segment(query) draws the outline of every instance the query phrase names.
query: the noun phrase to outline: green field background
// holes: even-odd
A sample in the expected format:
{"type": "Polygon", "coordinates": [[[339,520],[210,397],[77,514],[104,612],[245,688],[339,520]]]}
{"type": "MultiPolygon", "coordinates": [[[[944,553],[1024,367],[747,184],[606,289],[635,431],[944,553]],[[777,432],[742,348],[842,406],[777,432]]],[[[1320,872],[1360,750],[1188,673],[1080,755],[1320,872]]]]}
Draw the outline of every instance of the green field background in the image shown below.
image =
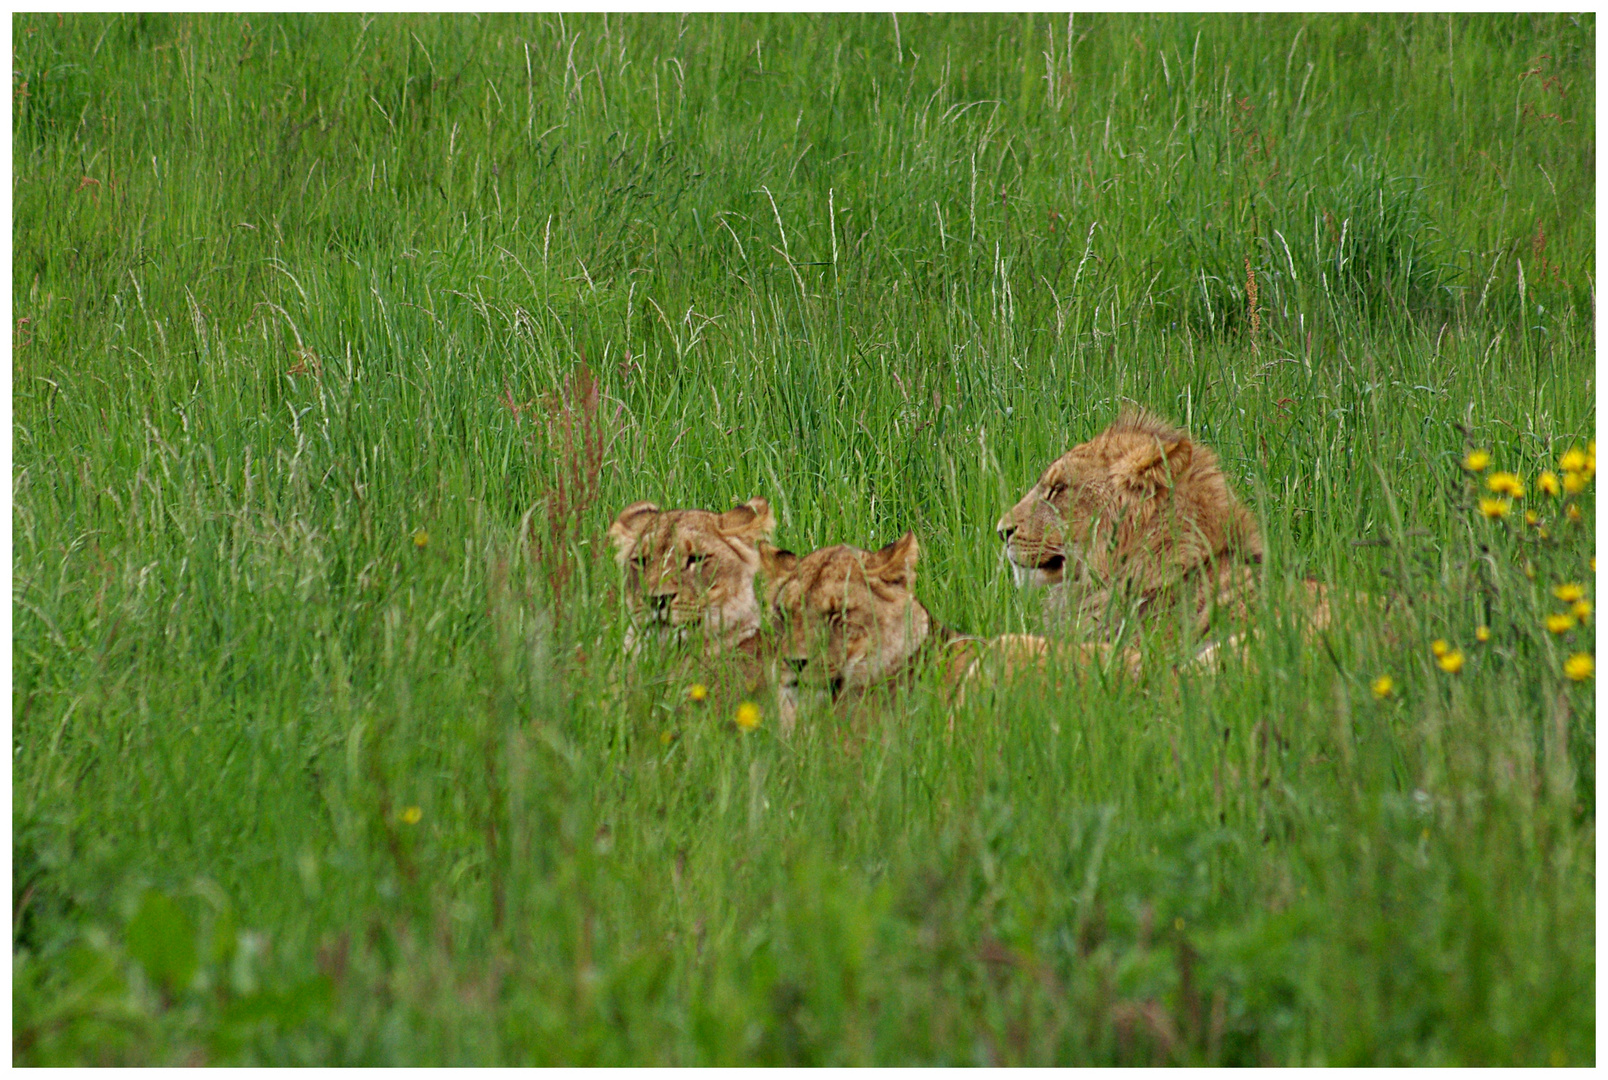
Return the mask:
{"type": "Polygon", "coordinates": [[[1589,1064],[1595,1060],[1593,683],[1564,677],[1565,659],[1594,651],[1592,622],[1549,633],[1556,584],[1592,581],[1593,493],[1543,496],[1536,477],[1594,436],[1595,26],[1593,16],[196,16],[13,16],[13,1059],[15,1063],[1044,1064],[1589,1064]],[[954,701],[931,679],[853,716],[814,713],[786,740],[765,692],[758,731],[731,726],[741,687],[669,654],[622,662],[623,608],[604,528],[632,500],[719,510],[763,494],[791,550],[919,536],[918,595],[942,621],[981,635],[1036,628],[1038,597],[1014,590],[992,524],[1053,458],[1131,404],[1147,406],[1213,447],[1266,532],[1265,603],[1247,661],[1179,675],[1159,645],[1137,682],[1075,671],[954,701]],[[1528,486],[1507,517],[1481,517],[1479,480],[1459,465],[1477,447],[1528,486]],[[1307,577],[1337,590],[1336,628],[1312,640],[1286,616],[1307,577]],[[1449,675],[1427,648],[1439,637],[1467,659],[1449,675]]]}

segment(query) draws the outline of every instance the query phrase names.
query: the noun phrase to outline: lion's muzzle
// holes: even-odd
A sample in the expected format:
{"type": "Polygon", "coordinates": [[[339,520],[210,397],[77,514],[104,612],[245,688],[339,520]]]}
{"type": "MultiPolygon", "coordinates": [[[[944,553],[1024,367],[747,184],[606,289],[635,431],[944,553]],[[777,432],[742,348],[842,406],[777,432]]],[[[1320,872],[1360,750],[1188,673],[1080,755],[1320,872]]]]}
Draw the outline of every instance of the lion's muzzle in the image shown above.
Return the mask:
{"type": "Polygon", "coordinates": [[[1012,571],[1013,578],[1018,587],[1025,588],[1058,584],[1063,580],[1067,561],[1064,551],[1041,551],[1035,555],[1023,551],[1014,542],[1006,541],[1005,552],[1012,571]]]}

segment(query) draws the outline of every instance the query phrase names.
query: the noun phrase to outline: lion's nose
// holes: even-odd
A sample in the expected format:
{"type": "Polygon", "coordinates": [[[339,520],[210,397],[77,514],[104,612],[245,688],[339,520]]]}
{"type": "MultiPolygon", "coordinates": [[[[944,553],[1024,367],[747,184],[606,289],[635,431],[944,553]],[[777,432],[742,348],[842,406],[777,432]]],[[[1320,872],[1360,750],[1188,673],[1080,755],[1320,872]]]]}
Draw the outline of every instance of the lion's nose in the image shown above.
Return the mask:
{"type": "Polygon", "coordinates": [[[788,657],[785,662],[796,672],[802,672],[808,663],[808,658],[796,658],[788,657]]]}
{"type": "Polygon", "coordinates": [[[996,527],[997,532],[1003,542],[1009,542],[1017,527],[1006,524],[1002,520],[996,527]]]}
{"type": "Polygon", "coordinates": [[[673,594],[657,594],[648,596],[648,601],[653,610],[657,612],[662,612],[668,610],[673,599],[673,594]]]}

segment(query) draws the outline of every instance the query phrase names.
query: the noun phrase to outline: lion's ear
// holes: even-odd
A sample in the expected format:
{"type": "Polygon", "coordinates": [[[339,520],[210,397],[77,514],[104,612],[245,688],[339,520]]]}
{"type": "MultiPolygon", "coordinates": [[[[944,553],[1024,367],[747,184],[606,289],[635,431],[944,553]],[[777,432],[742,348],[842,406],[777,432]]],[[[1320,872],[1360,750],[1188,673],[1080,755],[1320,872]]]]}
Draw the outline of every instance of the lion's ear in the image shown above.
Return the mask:
{"type": "Polygon", "coordinates": [[[768,578],[774,581],[786,577],[795,571],[799,562],[798,556],[793,552],[775,547],[763,539],[759,539],[757,546],[761,561],[761,568],[768,578]]]}
{"type": "Polygon", "coordinates": [[[903,536],[887,545],[867,558],[865,565],[867,572],[876,576],[888,584],[911,586],[915,579],[915,568],[919,555],[919,545],[913,532],[907,532],[903,536]]]}
{"type": "Polygon", "coordinates": [[[1129,453],[1117,461],[1115,468],[1118,481],[1128,487],[1148,493],[1171,487],[1188,468],[1193,458],[1193,445],[1187,437],[1182,436],[1165,442],[1158,439],[1129,453]]]}
{"type": "Polygon", "coordinates": [[[792,552],[775,547],[762,538],[756,543],[765,580],[764,602],[767,608],[773,607],[783,586],[796,570],[800,561],[798,556],[792,552]]]}
{"type": "Polygon", "coordinates": [[[754,497],[747,502],[721,515],[717,520],[717,526],[723,534],[751,542],[770,536],[775,526],[775,519],[767,500],[761,497],[754,497]]]}
{"type": "Polygon", "coordinates": [[[639,501],[624,508],[608,529],[608,534],[615,547],[617,561],[623,568],[632,548],[660,510],[657,505],[647,501],[639,501]]]}

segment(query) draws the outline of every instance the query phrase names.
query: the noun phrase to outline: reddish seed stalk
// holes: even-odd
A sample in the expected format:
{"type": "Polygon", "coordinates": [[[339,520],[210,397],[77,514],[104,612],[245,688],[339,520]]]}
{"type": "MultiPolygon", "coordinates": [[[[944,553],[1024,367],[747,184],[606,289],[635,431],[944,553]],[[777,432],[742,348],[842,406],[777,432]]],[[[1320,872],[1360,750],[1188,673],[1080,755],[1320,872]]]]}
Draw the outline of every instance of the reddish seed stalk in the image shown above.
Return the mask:
{"type": "Polygon", "coordinates": [[[546,426],[550,445],[558,445],[560,453],[556,478],[546,497],[546,535],[532,535],[536,556],[544,564],[556,619],[563,619],[563,602],[575,567],[571,542],[578,538],[581,519],[598,500],[604,439],[598,412],[599,395],[597,384],[588,367],[583,362],[572,376],[569,385],[550,410],[546,426]]]}
{"type": "Polygon", "coordinates": [[[1260,312],[1258,302],[1258,287],[1248,255],[1245,260],[1246,274],[1246,291],[1249,313],[1251,342],[1253,353],[1259,353],[1260,312]]]}

